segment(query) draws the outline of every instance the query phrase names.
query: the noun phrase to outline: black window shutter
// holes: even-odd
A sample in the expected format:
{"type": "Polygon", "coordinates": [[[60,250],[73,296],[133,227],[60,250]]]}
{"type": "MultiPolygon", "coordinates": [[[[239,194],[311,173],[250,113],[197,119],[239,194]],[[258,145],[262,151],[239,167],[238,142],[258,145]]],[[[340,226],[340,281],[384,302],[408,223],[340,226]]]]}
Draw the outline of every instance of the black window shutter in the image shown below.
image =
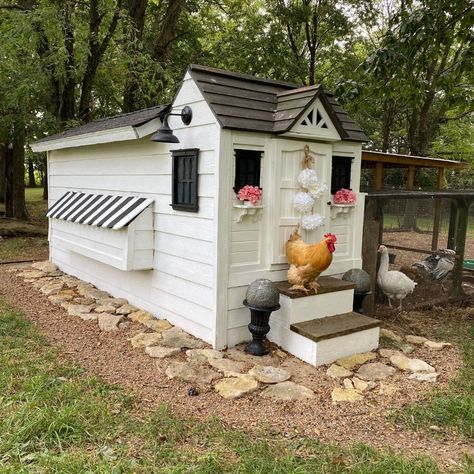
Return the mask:
{"type": "Polygon", "coordinates": [[[198,200],[198,159],[199,149],[184,149],[180,150],[172,150],[172,201],[171,205],[174,210],[193,212],[199,211],[198,200]]]}
{"type": "Polygon", "coordinates": [[[336,156],[332,156],[332,165],[331,188],[331,194],[335,194],[338,190],[343,188],[350,189],[352,157],[336,156]]]}
{"type": "Polygon", "coordinates": [[[260,175],[262,152],[253,150],[237,149],[235,151],[235,170],[234,191],[237,193],[244,185],[256,186],[260,187],[260,175]]]}

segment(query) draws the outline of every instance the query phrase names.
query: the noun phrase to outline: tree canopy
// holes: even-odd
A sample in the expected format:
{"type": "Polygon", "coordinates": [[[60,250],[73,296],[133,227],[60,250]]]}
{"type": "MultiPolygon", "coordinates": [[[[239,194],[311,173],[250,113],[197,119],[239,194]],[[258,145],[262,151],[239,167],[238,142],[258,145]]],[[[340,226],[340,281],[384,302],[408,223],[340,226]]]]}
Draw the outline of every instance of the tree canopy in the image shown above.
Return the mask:
{"type": "Polygon", "coordinates": [[[402,153],[431,154],[447,158],[470,159],[474,156],[473,129],[473,102],[474,10],[470,0],[240,0],[0,0],[0,158],[8,149],[18,151],[35,138],[95,119],[171,101],[187,64],[196,63],[307,85],[319,83],[334,91],[344,106],[371,138],[369,148],[402,153]]]}

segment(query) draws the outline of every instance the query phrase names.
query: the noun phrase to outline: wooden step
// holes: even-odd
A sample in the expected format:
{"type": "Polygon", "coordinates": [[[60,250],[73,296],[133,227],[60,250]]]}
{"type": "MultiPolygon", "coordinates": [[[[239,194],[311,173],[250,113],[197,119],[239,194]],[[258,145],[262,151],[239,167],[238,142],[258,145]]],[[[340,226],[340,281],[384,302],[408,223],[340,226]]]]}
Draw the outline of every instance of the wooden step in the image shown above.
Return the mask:
{"type": "Polygon", "coordinates": [[[291,330],[303,336],[316,342],[350,334],[381,326],[381,321],[355,312],[349,312],[343,314],[310,320],[293,324],[290,327],[291,330]]]}
{"type": "MultiPolygon", "coordinates": [[[[321,276],[317,281],[320,286],[317,294],[324,294],[334,292],[354,289],[356,284],[329,276],[321,276]]],[[[310,296],[314,296],[316,294],[315,290],[308,290],[308,292],[297,290],[290,290],[291,284],[287,281],[280,282],[277,282],[276,285],[281,294],[285,295],[292,299],[310,296]]]]}

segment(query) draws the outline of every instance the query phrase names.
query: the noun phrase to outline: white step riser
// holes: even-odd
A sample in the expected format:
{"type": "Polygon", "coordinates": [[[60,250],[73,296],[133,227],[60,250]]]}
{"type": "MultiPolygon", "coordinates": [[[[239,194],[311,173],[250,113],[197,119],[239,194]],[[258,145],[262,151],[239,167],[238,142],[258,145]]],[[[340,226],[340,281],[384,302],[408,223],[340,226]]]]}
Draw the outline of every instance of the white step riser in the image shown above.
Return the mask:
{"type": "Polygon", "coordinates": [[[271,329],[267,336],[270,341],[282,347],[283,349],[311,365],[318,366],[331,363],[340,358],[358,353],[371,351],[378,347],[379,337],[379,327],[365,330],[342,336],[315,342],[290,330],[276,321],[270,320],[271,329]]]}
{"type": "Polygon", "coordinates": [[[292,299],[285,295],[280,295],[280,301],[281,309],[272,313],[271,320],[276,321],[288,328],[293,324],[310,320],[351,312],[353,307],[353,289],[346,290],[292,299]]]}

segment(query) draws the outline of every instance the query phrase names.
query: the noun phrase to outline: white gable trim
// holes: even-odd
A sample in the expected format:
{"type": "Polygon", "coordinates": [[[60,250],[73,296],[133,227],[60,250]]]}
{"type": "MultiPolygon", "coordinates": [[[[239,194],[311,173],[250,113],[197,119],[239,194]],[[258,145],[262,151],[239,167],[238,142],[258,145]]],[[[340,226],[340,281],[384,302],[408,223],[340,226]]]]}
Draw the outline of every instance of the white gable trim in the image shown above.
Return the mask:
{"type": "Polygon", "coordinates": [[[283,136],[288,136],[302,138],[320,139],[326,141],[336,141],[341,140],[341,138],[323,105],[320,99],[316,98],[306,109],[298,120],[297,124],[292,127],[287,133],[283,134],[283,136]]]}
{"type": "Polygon", "coordinates": [[[64,138],[60,138],[43,142],[30,144],[33,152],[40,152],[68,148],[116,142],[121,141],[135,140],[154,133],[161,126],[161,121],[158,117],[138,127],[128,126],[95,132],[64,138]]]}

